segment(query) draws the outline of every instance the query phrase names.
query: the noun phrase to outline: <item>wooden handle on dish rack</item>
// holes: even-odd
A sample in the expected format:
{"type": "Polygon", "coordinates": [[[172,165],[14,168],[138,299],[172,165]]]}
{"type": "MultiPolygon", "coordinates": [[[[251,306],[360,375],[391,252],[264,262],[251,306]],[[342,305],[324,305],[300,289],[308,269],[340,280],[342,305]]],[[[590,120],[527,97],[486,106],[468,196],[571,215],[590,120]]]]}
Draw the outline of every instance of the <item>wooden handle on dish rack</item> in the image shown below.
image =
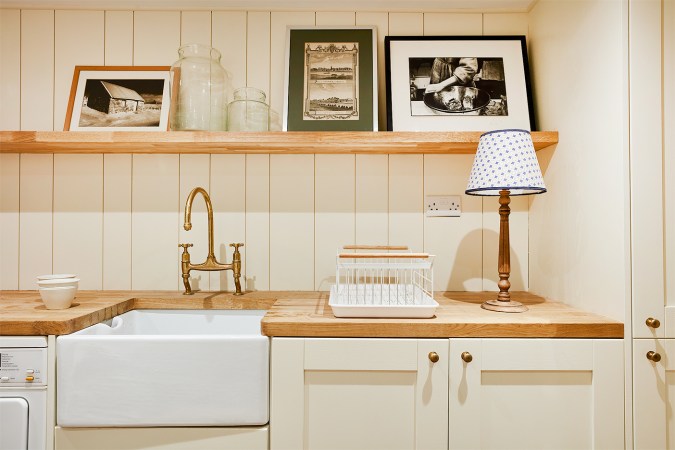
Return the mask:
{"type": "Polygon", "coordinates": [[[408,246],[396,246],[374,245],[347,245],[343,246],[343,250],[392,250],[403,251],[408,250],[408,246]]]}
{"type": "Polygon", "coordinates": [[[340,253],[337,257],[346,259],[351,258],[384,258],[382,259],[391,258],[406,258],[413,259],[428,258],[431,256],[427,253],[340,253]]]}

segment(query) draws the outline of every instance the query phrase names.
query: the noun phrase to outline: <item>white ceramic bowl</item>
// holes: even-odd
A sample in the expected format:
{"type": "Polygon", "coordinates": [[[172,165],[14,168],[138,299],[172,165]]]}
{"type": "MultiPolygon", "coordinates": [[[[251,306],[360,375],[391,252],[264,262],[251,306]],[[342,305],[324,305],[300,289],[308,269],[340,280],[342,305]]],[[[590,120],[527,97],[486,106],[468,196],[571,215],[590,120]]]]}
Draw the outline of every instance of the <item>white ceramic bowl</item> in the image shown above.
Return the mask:
{"type": "Polygon", "coordinates": [[[74,278],[77,276],[74,274],[46,274],[48,275],[43,275],[37,276],[37,280],[42,281],[42,280],[63,279],[74,278]]]}
{"type": "Polygon", "coordinates": [[[47,309],[66,309],[70,307],[77,291],[77,286],[66,286],[64,287],[58,287],[40,288],[39,291],[43,302],[47,309]]]}
{"type": "Polygon", "coordinates": [[[77,288],[78,284],[80,280],[79,278],[62,278],[60,279],[53,279],[41,280],[37,282],[37,283],[40,288],[57,287],[62,287],[71,286],[77,288]]]}

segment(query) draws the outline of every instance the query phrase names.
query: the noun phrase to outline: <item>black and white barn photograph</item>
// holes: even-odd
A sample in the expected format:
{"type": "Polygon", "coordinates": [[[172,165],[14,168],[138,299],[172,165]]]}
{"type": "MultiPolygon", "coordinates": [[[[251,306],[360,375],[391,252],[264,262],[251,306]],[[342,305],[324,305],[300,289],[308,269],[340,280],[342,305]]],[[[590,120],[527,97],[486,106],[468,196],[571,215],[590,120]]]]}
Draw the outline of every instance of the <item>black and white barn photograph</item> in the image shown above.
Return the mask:
{"type": "Polygon", "coordinates": [[[410,86],[410,112],[412,116],[454,115],[508,116],[508,107],[503,58],[467,57],[410,57],[409,62],[410,86]]]}

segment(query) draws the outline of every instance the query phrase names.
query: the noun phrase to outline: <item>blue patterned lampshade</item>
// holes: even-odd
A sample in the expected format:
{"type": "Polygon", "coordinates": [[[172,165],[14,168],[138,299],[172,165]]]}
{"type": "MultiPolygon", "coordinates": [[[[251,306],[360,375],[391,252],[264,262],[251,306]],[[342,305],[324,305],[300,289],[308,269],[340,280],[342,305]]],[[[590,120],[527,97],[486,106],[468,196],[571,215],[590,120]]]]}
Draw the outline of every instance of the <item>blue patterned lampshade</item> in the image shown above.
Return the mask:
{"type": "Polygon", "coordinates": [[[465,192],[471,195],[500,196],[499,190],[508,190],[511,196],[544,193],[546,189],[536,155],[530,132],[525,130],[513,129],[489,131],[481,135],[469,180],[468,186],[465,192]]]}

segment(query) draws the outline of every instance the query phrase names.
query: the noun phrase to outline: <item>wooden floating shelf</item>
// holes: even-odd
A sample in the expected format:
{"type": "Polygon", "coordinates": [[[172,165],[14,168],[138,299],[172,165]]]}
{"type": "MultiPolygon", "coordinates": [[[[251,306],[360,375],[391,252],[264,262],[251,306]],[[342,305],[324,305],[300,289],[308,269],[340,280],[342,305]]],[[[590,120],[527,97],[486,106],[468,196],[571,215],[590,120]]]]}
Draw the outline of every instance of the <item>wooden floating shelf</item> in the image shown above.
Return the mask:
{"type": "MultiPolygon", "coordinates": [[[[61,132],[39,131],[2,131],[0,135],[0,153],[68,153],[72,154],[105,153],[242,154],[475,154],[481,132],[259,132],[255,133],[233,132],[61,132]]],[[[539,150],[558,143],[558,131],[532,132],[535,149],[539,150]]]]}

